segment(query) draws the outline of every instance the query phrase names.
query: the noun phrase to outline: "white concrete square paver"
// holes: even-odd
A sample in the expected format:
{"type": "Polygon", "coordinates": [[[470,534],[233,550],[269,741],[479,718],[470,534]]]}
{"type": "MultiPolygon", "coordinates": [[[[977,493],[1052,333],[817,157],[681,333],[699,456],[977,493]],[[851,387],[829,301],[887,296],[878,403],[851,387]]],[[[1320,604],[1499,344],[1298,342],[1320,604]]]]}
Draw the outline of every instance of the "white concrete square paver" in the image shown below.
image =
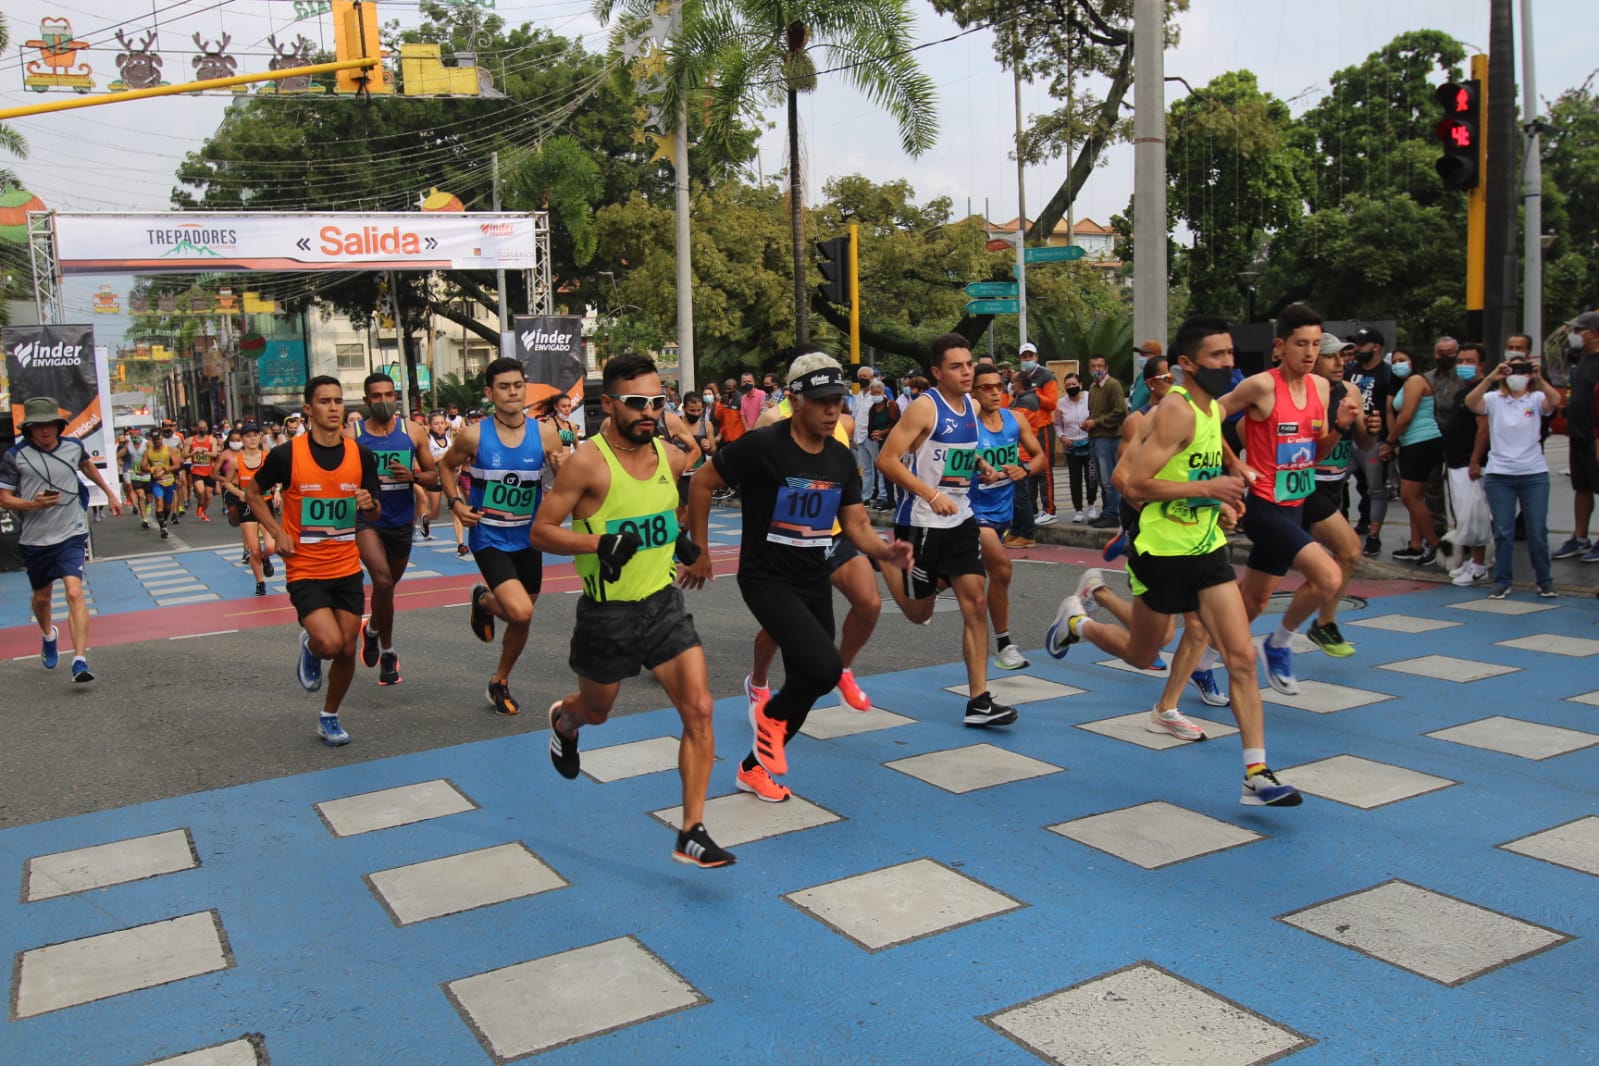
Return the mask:
{"type": "Polygon", "coordinates": [[[1065,768],[987,744],[976,744],[963,747],[933,752],[885,763],[888,767],[950,792],[960,794],[1054,773],[1063,772],[1065,768]]]}
{"type": "Polygon", "coordinates": [[[400,926],[567,887],[569,883],[518,842],[487,848],[367,874],[370,886],[400,926]]]}
{"type": "MultiPolygon", "coordinates": [[[[712,838],[723,847],[731,849],[743,844],[813,828],[843,820],[840,816],[795,794],[781,803],[766,803],[749,794],[737,792],[732,794],[708,799],[705,810],[705,825],[712,838]]],[[[654,818],[673,829],[682,828],[682,809],[679,805],[651,812],[654,818]]]]}
{"type": "Polygon", "coordinates": [[[1280,921],[1451,988],[1490,971],[1566,942],[1571,936],[1401,881],[1395,880],[1279,916],[1280,921]]]}
{"type": "Polygon", "coordinates": [[[175,829],[167,832],[34,857],[27,861],[24,872],[23,900],[29,902],[126,883],[197,867],[199,862],[187,829],[175,829]]]}
{"type": "Polygon", "coordinates": [[[477,805],[446,780],[438,779],[319,803],[314,805],[335,836],[344,837],[400,826],[477,809],[477,805]]]}
{"type": "Polygon", "coordinates": [[[1595,876],[1599,876],[1599,816],[1590,815],[1500,845],[1503,849],[1595,876]]]}
{"type": "Polygon", "coordinates": [[[1582,658],[1599,655],[1599,640],[1546,633],[1495,642],[1499,646],[1575,658],[1582,658]]]}
{"type": "Polygon", "coordinates": [[[1531,760],[1542,760],[1599,744],[1599,735],[1502,716],[1493,716],[1480,720],[1424,734],[1432,738],[1503,753],[1531,760]]]}
{"type": "Polygon", "coordinates": [[[1314,1044],[1313,1040],[1149,962],[1141,962],[984,1017],[983,1021],[1047,1062],[1070,1066],[1091,1062],[1099,1066],[1245,1066],[1272,1061],[1314,1044]]]}
{"type": "Polygon", "coordinates": [[[264,1061],[259,1048],[249,1039],[239,1039],[148,1063],[146,1066],[259,1066],[264,1061]]]}
{"type": "MultiPolygon", "coordinates": [[[[1167,675],[1167,671],[1161,670],[1143,669],[1135,667],[1118,658],[1098,661],[1095,665],[1127,673],[1135,674],[1164,681],[1167,675]]],[[[1166,653],[1162,652],[1164,658],[1166,653]]]]}
{"type": "MultiPolygon", "coordinates": [[[[997,677],[991,675],[989,679],[989,691],[994,700],[1007,705],[1018,705],[1080,694],[1085,690],[1032,676],[1013,674],[997,677]]],[[[946,691],[965,697],[970,694],[966,684],[946,686],[946,691]]]]}
{"type": "Polygon", "coordinates": [[[1161,801],[1151,802],[1047,826],[1050,831],[1147,869],[1155,869],[1264,839],[1261,834],[1161,801]]]}
{"type": "Polygon", "coordinates": [[[597,782],[604,783],[677,768],[680,743],[678,737],[658,737],[639,741],[595,749],[582,752],[581,761],[582,772],[597,782]]]}
{"type": "MultiPolygon", "coordinates": [[[[1177,747],[1186,747],[1196,742],[1182,740],[1165,731],[1151,732],[1146,727],[1150,719],[1148,710],[1126,715],[1080,724],[1076,728],[1155,750],[1167,750],[1177,747]]],[[[1204,719],[1188,714],[1188,719],[1204,730],[1208,741],[1238,733],[1236,727],[1225,723],[1204,719]]]]}
{"type": "Polygon", "coordinates": [[[1268,686],[1259,690],[1263,701],[1320,714],[1335,713],[1390,700],[1395,697],[1384,693],[1330,683],[1306,679],[1299,679],[1300,692],[1295,695],[1285,695],[1268,686]]]}
{"type": "Polygon", "coordinates": [[[865,712],[859,712],[840,703],[832,706],[815,708],[810,712],[800,732],[817,740],[829,740],[916,723],[915,719],[875,706],[865,712]]]}
{"type": "Polygon", "coordinates": [[[1020,908],[1025,904],[935,861],[923,858],[785,894],[783,898],[860,946],[875,952],[1020,908]]]}
{"type": "Polygon", "coordinates": [[[1415,634],[1431,632],[1447,628],[1457,627],[1465,623],[1398,614],[1386,614],[1367,618],[1355,617],[1340,620],[1340,624],[1345,626],[1370,628],[1388,632],[1415,634]]]}
{"type": "Polygon", "coordinates": [[[1345,754],[1314,762],[1285,768],[1281,772],[1283,779],[1303,792],[1362,809],[1368,810],[1450,787],[1458,782],[1393,765],[1345,754]]]}
{"type": "Polygon", "coordinates": [[[232,964],[216,911],[207,911],[25,951],[18,958],[14,1010],[15,1018],[25,1018],[229,968],[232,964]]]}
{"type": "Polygon", "coordinates": [[[1599,706],[1599,690],[1595,690],[1589,692],[1566,698],[1568,702],[1573,702],[1593,706],[1599,706]]]}
{"type": "Polygon", "coordinates": [[[1472,600],[1446,605],[1453,609],[1480,613],[1510,616],[1519,616],[1557,609],[1557,605],[1522,599],[1508,598],[1497,600],[1485,598],[1478,600],[1472,600]]]}
{"type": "Polygon", "coordinates": [[[1463,683],[1519,672],[1520,668],[1506,665],[1435,654],[1378,665],[1378,669],[1441,680],[1463,683]]]}
{"type": "Polygon", "coordinates": [[[448,982],[444,987],[459,1011],[496,1061],[503,1062],[545,1051],[704,1004],[709,1000],[633,937],[622,937],[448,982]]]}

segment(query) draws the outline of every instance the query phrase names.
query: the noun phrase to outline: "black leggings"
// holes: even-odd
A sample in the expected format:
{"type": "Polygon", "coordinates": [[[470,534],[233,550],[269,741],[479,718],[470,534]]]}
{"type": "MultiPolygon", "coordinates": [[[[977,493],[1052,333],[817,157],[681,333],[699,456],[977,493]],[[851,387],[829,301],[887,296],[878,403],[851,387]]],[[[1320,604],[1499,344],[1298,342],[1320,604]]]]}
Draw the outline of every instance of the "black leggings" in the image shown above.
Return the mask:
{"type": "Polygon", "coordinates": [[[1091,453],[1087,451],[1077,452],[1068,446],[1065,453],[1066,463],[1069,473],[1074,509],[1078,511],[1084,510],[1084,486],[1086,481],[1086,504],[1091,507],[1096,499],[1097,482],[1091,453]]]}
{"type": "Polygon", "coordinates": [[[774,639],[782,654],[785,681],[766,706],[768,716],[787,723],[786,736],[789,741],[798,733],[815,703],[838,685],[844,666],[834,643],[833,597],[831,583],[821,579],[815,588],[803,588],[771,580],[751,580],[741,575],[738,580],[741,594],[758,623],[774,639]]]}

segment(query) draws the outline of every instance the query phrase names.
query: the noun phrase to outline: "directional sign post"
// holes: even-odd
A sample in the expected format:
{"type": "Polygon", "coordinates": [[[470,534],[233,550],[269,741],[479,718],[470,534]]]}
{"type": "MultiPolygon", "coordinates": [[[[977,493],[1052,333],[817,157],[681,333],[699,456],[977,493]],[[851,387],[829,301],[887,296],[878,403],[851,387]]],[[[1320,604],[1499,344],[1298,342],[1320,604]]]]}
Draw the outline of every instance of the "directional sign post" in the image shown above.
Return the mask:
{"type": "Polygon", "coordinates": [[[972,315],[1018,314],[1020,310],[1020,303],[1018,299],[984,299],[969,301],[966,306],[966,313],[972,315]]]}
{"type": "Polygon", "coordinates": [[[1025,261],[1030,264],[1035,263],[1054,262],[1080,260],[1086,256],[1086,250],[1080,246],[1074,245],[1067,246],[1046,246],[1032,247],[1025,249],[1025,261]]]}
{"type": "Polygon", "coordinates": [[[986,298],[1017,298],[1019,293],[1019,285],[1014,282],[990,281],[968,283],[964,289],[965,294],[975,299],[986,298]]]}

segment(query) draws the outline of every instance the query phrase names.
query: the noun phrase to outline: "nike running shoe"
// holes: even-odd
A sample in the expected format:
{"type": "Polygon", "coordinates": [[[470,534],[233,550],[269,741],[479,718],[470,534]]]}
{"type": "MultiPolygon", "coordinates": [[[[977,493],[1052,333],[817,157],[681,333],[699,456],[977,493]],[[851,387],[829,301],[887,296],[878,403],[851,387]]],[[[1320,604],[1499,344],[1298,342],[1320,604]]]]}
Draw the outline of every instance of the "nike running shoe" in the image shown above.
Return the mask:
{"type": "Polygon", "coordinates": [[[560,713],[562,701],[557,699],[550,707],[550,755],[552,763],[559,774],[569,780],[575,779],[580,771],[580,759],[577,737],[565,737],[556,727],[556,721],[560,713]]]}
{"type": "Polygon", "coordinates": [[[774,803],[784,801],[790,797],[791,790],[773,779],[763,766],[757,765],[748,771],[739,765],[735,778],[735,784],[738,790],[752,794],[762,801],[774,803]]]}
{"type": "Polygon", "coordinates": [[[1157,707],[1152,709],[1145,727],[1148,733],[1165,733],[1185,741],[1203,741],[1207,739],[1205,734],[1199,726],[1176,709],[1161,710],[1157,707]]]}
{"type": "Polygon", "coordinates": [[[1272,688],[1285,695],[1298,695],[1299,686],[1293,671],[1292,652],[1289,647],[1275,647],[1268,638],[1263,644],[1267,678],[1272,688]]]}
{"type": "Polygon", "coordinates": [[[1342,636],[1335,622],[1322,626],[1312,626],[1307,632],[1307,637],[1325,653],[1333,657],[1342,658],[1354,655],[1355,649],[1342,636]]]}
{"type": "Polygon", "coordinates": [[[1489,599],[1504,599],[1510,594],[1511,588],[1509,585],[1496,585],[1489,594],[1489,599]]]}
{"type": "Polygon", "coordinates": [[[836,687],[846,704],[856,711],[863,713],[871,709],[871,703],[869,697],[858,685],[851,669],[845,668],[836,687]]]}
{"type": "Polygon", "coordinates": [[[1121,530],[1105,547],[1102,552],[1102,558],[1107,562],[1112,562],[1127,553],[1130,543],[1130,536],[1128,530],[1121,530]]]}
{"type": "Polygon", "coordinates": [[[380,686],[390,686],[399,684],[403,681],[398,670],[398,657],[396,652],[389,651],[380,653],[378,682],[380,686]]]}
{"type": "Polygon", "coordinates": [[[363,665],[368,668],[372,668],[378,664],[380,653],[379,633],[370,628],[369,620],[362,625],[361,642],[361,660],[363,665]]]}
{"type": "Polygon", "coordinates": [[[53,626],[49,636],[42,638],[40,658],[45,669],[55,669],[59,662],[59,636],[58,627],[53,626]]]}
{"type": "Polygon", "coordinates": [[[1078,642],[1080,638],[1072,629],[1070,624],[1072,619],[1086,617],[1086,612],[1080,599],[1075,594],[1064,598],[1059,605],[1056,616],[1046,634],[1045,651],[1056,659],[1064,659],[1071,645],[1078,642]]]}
{"type": "Polygon", "coordinates": [[[1220,707],[1229,705],[1230,694],[1218,685],[1213,669],[1197,669],[1190,674],[1190,681],[1197,689],[1205,705],[1220,707]]]}
{"type": "Polygon", "coordinates": [[[327,746],[336,747],[345,745],[350,742],[350,736],[340,724],[337,714],[321,714],[319,718],[317,734],[327,746]]]}
{"type": "Polygon", "coordinates": [[[1096,590],[1106,587],[1102,571],[1096,568],[1087,568],[1080,577],[1076,586],[1075,595],[1082,603],[1085,613],[1091,614],[1098,605],[1093,595],[1096,590]]]}
{"type": "Polygon", "coordinates": [[[787,730],[787,723],[771,717],[767,714],[767,700],[763,699],[758,702],[751,700],[749,707],[750,721],[754,733],[753,752],[757,760],[768,772],[779,776],[787,772],[786,754],[785,750],[787,730]]]}
{"type": "Polygon", "coordinates": [[[1018,716],[1015,708],[999,703],[992,698],[990,693],[984,692],[979,696],[969,700],[963,721],[964,726],[980,728],[998,725],[1008,725],[1014,723],[1018,716]]]}
{"type": "Polygon", "coordinates": [[[71,680],[75,683],[86,683],[91,682],[95,679],[85,659],[80,657],[74,659],[71,665],[71,680]]]}
{"type": "Polygon", "coordinates": [[[303,631],[300,638],[300,650],[297,660],[297,678],[304,689],[308,692],[314,692],[320,689],[323,680],[322,661],[312,653],[309,647],[309,634],[303,631]]]}
{"type": "Polygon", "coordinates": [[[1024,657],[1017,646],[1013,642],[998,650],[994,658],[995,665],[1001,669],[1010,670],[1024,669],[1030,666],[1030,661],[1024,657]]]}
{"type": "Polygon", "coordinates": [[[469,626],[474,636],[485,644],[493,641],[495,632],[494,617],[486,608],[481,606],[481,597],[489,592],[486,585],[476,584],[471,590],[470,605],[469,626]]]}
{"type": "Polygon", "coordinates": [[[513,716],[519,713],[520,705],[509,692],[508,681],[499,681],[491,679],[487,689],[487,698],[490,705],[497,714],[504,716],[513,716]]]}
{"type": "Polygon", "coordinates": [[[1240,798],[1241,805],[1260,806],[1299,806],[1302,802],[1302,796],[1296,788],[1281,783],[1270,769],[1264,767],[1245,777],[1240,798]]]}
{"type": "Polygon", "coordinates": [[[722,848],[711,839],[702,822],[678,833],[676,846],[673,855],[674,861],[703,868],[715,868],[734,864],[736,860],[732,853],[722,848]]]}

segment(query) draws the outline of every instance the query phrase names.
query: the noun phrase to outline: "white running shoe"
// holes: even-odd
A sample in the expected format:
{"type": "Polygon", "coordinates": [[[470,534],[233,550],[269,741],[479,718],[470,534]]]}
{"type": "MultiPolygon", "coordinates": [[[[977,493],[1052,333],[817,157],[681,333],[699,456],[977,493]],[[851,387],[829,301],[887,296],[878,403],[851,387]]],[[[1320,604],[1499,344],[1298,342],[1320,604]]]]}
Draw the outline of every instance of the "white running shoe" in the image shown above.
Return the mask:
{"type": "Polygon", "coordinates": [[[1176,709],[1161,710],[1157,707],[1152,709],[1145,726],[1147,732],[1156,733],[1166,733],[1185,741],[1202,741],[1208,738],[1199,726],[1176,709]]]}
{"type": "Polygon", "coordinates": [[[1076,524],[1081,524],[1087,521],[1087,518],[1085,512],[1077,509],[1072,520],[1076,524]]]}
{"type": "Polygon", "coordinates": [[[1030,661],[1024,657],[1016,645],[1012,643],[999,650],[994,657],[995,664],[1001,669],[1010,670],[1024,669],[1030,666],[1030,661]]]}
{"type": "Polygon", "coordinates": [[[1091,614],[1098,606],[1093,594],[1097,589],[1105,587],[1102,571],[1096,568],[1088,568],[1081,575],[1077,584],[1074,594],[1081,602],[1085,612],[1091,614]]]}

